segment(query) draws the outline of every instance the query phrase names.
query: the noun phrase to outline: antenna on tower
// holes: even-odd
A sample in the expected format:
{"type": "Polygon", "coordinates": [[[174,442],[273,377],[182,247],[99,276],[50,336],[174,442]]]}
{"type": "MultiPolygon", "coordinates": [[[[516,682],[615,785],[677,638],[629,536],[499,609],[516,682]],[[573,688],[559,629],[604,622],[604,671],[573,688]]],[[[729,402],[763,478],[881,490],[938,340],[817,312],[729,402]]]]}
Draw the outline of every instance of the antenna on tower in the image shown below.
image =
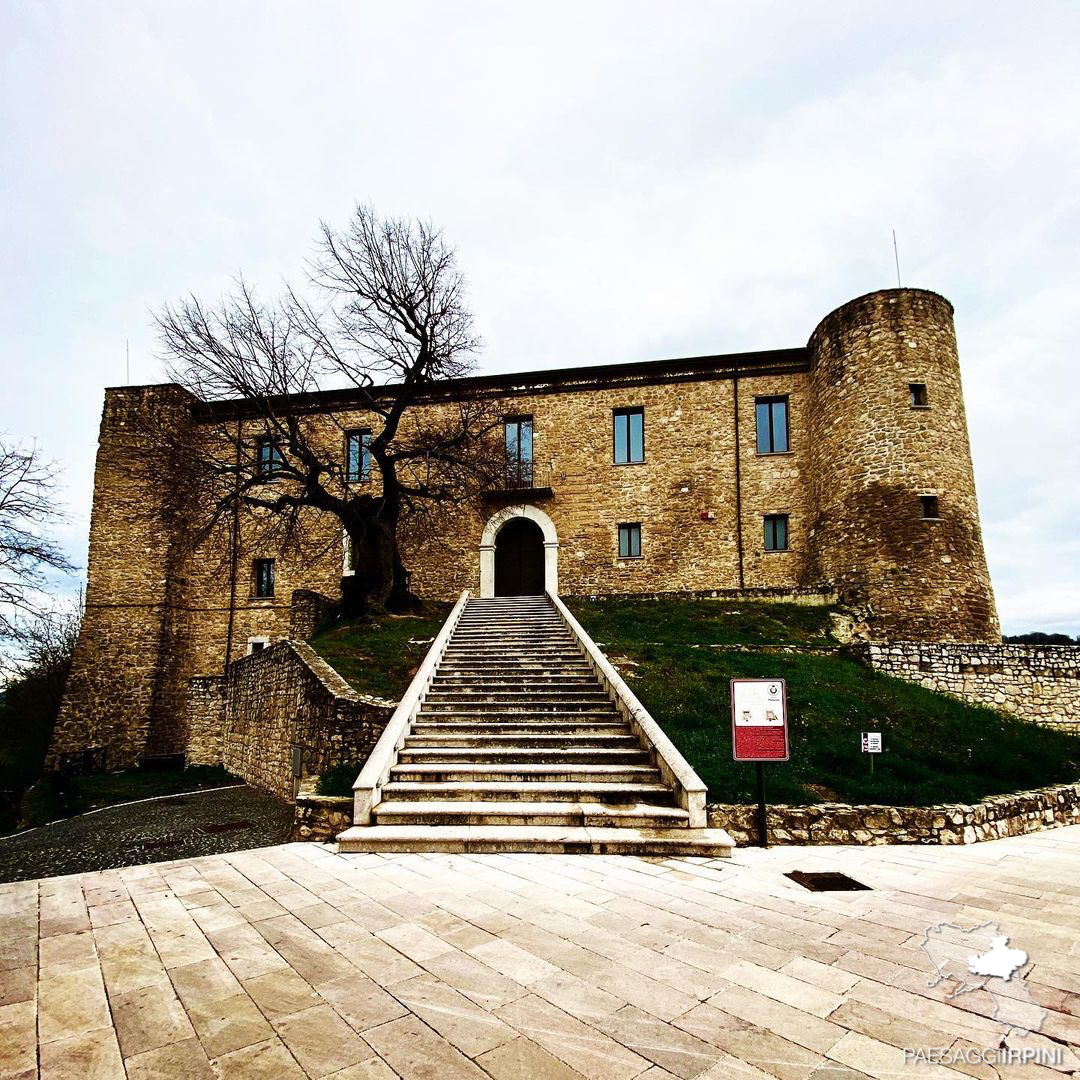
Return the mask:
{"type": "Polygon", "coordinates": [[[130,373],[130,356],[129,339],[125,339],[125,362],[126,382],[127,386],[131,384],[130,373]]]}
{"type": "Polygon", "coordinates": [[[894,256],[897,278],[897,287],[901,288],[901,280],[898,253],[896,231],[894,228],[892,231],[892,235],[894,250],[894,256]]]}

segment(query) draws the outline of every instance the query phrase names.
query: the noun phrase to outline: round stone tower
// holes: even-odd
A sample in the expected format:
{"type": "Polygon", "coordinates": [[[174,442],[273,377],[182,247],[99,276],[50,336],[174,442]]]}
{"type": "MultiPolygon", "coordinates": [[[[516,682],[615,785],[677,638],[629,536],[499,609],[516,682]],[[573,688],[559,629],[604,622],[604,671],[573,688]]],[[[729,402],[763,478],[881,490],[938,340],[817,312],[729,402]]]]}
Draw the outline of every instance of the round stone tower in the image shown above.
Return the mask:
{"type": "Polygon", "coordinates": [[[999,642],[1000,632],[981,536],[951,304],[938,294],[918,289],[888,289],[847,302],[824,319],[811,336],[810,407],[812,518],[810,570],[817,580],[833,585],[845,601],[867,609],[873,638],[882,640],[999,642]]]}

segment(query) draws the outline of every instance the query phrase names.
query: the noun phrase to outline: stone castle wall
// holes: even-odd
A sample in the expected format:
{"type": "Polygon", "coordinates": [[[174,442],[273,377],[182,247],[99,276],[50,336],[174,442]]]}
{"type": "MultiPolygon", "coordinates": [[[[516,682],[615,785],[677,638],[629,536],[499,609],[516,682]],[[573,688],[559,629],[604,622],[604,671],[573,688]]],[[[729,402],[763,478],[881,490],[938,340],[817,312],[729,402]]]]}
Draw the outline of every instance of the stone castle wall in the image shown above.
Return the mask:
{"type": "Polygon", "coordinates": [[[193,735],[188,758],[193,763],[220,764],[252,785],[286,799],[294,798],[293,747],[302,748],[302,776],[320,774],[335,764],[365,761],[395,708],[395,703],[360,696],[306,644],[285,640],[231,664],[225,675],[193,679],[188,725],[193,735]]]}
{"type": "Polygon", "coordinates": [[[181,430],[190,423],[191,396],[176,386],[123,388],[107,392],[101,424],[91,521],[85,611],[66,692],[45,765],[56,769],[64,753],[98,746],[106,748],[106,767],[112,769],[133,765],[143,754],[183,751],[188,737],[183,723],[189,655],[183,640],[183,619],[176,616],[188,601],[187,582],[178,569],[173,537],[186,527],[178,486],[167,459],[155,453],[149,429],[181,430]]]}
{"type": "MultiPolygon", "coordinates": [[[[550,479],[552,494],[529,497],[551,519],[558,537],[559,590],[563,595],[833,591],[865,609],[875,638],[990,640],[997,626],[981,545],[951,318],[948,302],[920,290],[891,290],[847,304],[821,323],[808,349],[726,358],[660,375],[632,366],[573,381],[524,377],[491,393],[500,412],[533,416],[535,469],[550,479]],[[755,398],[778,395],[789,398],[790,450],[781,454],[757,454],[755,398]],[[645,461],[619,465],[612,461],[612,409],[638,406],[645,410],[645,461]],[[764,551],[763,516],[789,514],[789,550],[764,551]],[[641,522],[642,557],[618,558],[617,525],[641,522]],[[941,492],[942,521],[921,521],[918,493],[941,492]],[[907,402],[907,382],[927,382],[931,408],[912,411],[907,402]]],[[[143,753],[183,750],[189,742],[187,696],[192,679],[221,674],[246,653],[251,637],[276,641],[309,633],[320,617],[318,597],[339,597],[344,564],[340,525],[332,517],[305,512],[301,545],[276,541],[256,513],[243,513],[193,548],[182,492],[130,416],[161,413],[178,426],[204,423],[186,391],[165,386],[107,390],[96,476],[86,620],[49,763],[64,751],[104,744],[110,768],[134,764],[143,753]],[[260,557],[276,560],[275,597],[254,596],[253,562],[260,557]]],[[[437,511],[404,532],[403,549],[415,592],[444,600],[479,585],[479,545],[486,521],[509,504],[481,497],[467,505],[437,511]]],[[[371,424],[365,412],[336,405],[307,415],[328,446],[342,446],[342,430],[371,424]]],[[[455,405],[433,402],[417,409],[448,410],[455,405]]]]}
{"type": "Polygon", "coordinates": [[[909,643],[869,644],[866,648],[867,662],[880,671],[971,702],[1010,712],[1029,720],[1080,731],[1080,646],[1061,646],[1010,644],[996,645],[909,643]]]}
{"type": "Polygon", "coordinates": [[[982,543],[951,306],[942,296],[920,290],[904,289],[874,293],[847,303],[824,319],[811,337],[810,480],[813,537],[809,565],[812,578],[836,584],[845,601],[868,608],[875,637],[886,640],[999,641],[1000,632],[982,543]],[[938,496],[939,519],[923,519],[920,495],[938,496]],[[918,383],[926,386],[927,407],[912,406],[908,386],[918,383]]]}
{"type": "MultiPolygon", "coordinates": [[[[977,804],[948,804],[926,807],[861,806],[830,803],[802,806],[773,805],[766,809],[770,844],[966,844],[1080,823],[1080,783],[986,798],[977,804]]],[[[744,804],[710,804],[707,808],[709,826],[726,828],[738,845],[758,843],[757,806],[744,804]]]]}

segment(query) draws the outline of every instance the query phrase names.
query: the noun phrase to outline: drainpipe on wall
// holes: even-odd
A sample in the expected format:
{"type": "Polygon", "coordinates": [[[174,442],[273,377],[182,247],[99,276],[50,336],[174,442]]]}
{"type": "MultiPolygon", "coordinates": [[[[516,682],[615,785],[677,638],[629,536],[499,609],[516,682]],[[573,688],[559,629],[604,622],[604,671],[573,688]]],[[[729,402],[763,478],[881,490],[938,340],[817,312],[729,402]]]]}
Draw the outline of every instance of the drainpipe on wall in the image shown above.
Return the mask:
{"type": "Polygon", "coordinates": [[[739,372],[736,367],[733,378],[733,393],[735,464],[735,497],[736,519],[736,535],[738,574],[738,582],[740,591],[745,588],[744,571],[744,556],[742,530],[741,495],[741,460],[739,414],[739,372]]]}
{"type": "Polygon", "coordinates": [[[240,479],[239,474],[241,459],[242,421],[238,420],[237,425],[234,488],[234,496],[231,531],[230,572],[230,585],[226,648],[223,666],[223,671],[227,670],[230,661],[234,630],[239,534],[239,521],[237,499],[240,479]]]}

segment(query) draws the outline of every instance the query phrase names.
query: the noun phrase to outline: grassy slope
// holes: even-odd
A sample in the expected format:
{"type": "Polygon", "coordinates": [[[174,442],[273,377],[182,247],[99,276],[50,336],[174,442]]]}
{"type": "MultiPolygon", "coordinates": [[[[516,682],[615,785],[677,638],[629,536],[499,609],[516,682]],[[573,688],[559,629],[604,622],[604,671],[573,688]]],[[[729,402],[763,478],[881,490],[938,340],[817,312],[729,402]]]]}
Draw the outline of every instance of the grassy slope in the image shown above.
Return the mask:
{"type": "Polygon", "coordinates": [[[446,618],[452,605],[429,603],[422,614],[415,616],[377,615],[322,630],[311,639],[311,646],[360,693],[396,700],[402,695],[446,618]]]}
{"type": "Polygon", "coordinates": [[[711,801],[751,801],[754,794],[754,765],[732,762],[728,679],[739,676],[787,679],[792,761],[766,767],[767,796],[771,802],[806,803],[834,797],[842,801],[916,805],[975,800],[986,796],[1080,778],[1080,737],[1044,728],[949,698],[871,671],[848,657],[717,652],[702,646],[710,644],[830,644],[828,610],[791,605],[725,602],[620,600],[572,602],[575,615],[612,658],[638,696],[709,786],[711,801]],[[873,776],[858,739],[862,730],[883,731],[885,752],[877,756],[873,776]]]}

